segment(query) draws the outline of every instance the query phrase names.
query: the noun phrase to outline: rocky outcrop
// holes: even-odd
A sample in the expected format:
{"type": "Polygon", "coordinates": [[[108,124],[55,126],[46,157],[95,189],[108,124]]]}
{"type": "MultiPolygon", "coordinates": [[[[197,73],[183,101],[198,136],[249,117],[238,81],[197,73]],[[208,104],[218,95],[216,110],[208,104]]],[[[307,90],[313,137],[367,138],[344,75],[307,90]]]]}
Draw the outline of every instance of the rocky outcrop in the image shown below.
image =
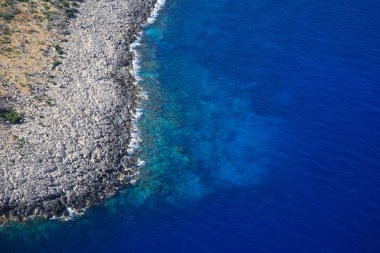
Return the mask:
{"type": "Polygon", "coordinates": [[[66,215],[73,209],[85,208],[113,195],[119,188],[129,184],[137,175],[136,162],[132,155],[127,153],[131,139],[132,117],[139,99],[139,88],[133,84],[134,78],[131,73],[133,55],[129,46],[135,39],[136,34],[152,10],[156,0],[87,0],[80,6],[78,16],[70,22],[68,29],[67,42],[62,45],[66,57],[55,70],[55,86],[46,92],[51,99],[48,106],[41,108],[28,108],[23,124],[2,127],[0,137],[0,214],[3,220],[26,218],[31,215],[39,215],[48,217],[66,215]]]}

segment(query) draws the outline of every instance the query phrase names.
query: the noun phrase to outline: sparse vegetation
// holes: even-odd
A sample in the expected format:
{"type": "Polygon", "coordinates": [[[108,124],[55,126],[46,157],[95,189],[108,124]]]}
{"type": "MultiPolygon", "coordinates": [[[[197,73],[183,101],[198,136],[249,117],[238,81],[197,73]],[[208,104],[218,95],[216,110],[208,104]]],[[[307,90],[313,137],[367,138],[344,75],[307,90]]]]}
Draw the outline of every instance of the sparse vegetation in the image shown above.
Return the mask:
{"type": "Polygon", "coordinates": [[[18,149],[18,150],[22,149],[27,142],[25,138],[23,136],[22,138],[18,138],[17,142],[16,143],[16,149],[18,149]]]}
{"type": "Polygon", "coordinates": [[[61,63],[56,56],[58,55],[61,59],[65,53],[59,43],[68,42],[65,38],[66,33],[65,28],[66,22],[69,18],[73,18],[77,12],[80,0],[0,0],[0,78],[6,82],[0,84],[0,90],[12,92],[14,91],[26,94],[34,92],[29,84],[47,83],[46,79],[50,79],[49,74],[43,71],[49,69],[56,69],[61,63]],[[11,89],[2,87],[6,83],[12,86],[13,91],[11,89]],[[30,73],[37,73],[31,77],[30,73]]]}

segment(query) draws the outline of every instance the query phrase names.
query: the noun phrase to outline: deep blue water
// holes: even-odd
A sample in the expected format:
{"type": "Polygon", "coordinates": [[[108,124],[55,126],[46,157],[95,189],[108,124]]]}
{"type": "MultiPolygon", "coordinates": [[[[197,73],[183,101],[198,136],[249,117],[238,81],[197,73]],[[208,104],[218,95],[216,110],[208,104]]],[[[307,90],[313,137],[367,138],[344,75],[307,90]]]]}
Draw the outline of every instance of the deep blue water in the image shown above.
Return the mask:
{"type": "Polygon", "coordinates": [[[139,184],[123,192],[105,204],[92,209],[84,216],[72,222],[36,222],[0,232],[0,252],[380,252],[380,29],[380,2],[368,0],[361,1],[239,0],[168,0],[156,23],[147,28],[139,50],[142,55],[140,75],[145,78],[141,84],[149,96],[140,125],[144,142],[138,155],[147,162],[139,184]]]}

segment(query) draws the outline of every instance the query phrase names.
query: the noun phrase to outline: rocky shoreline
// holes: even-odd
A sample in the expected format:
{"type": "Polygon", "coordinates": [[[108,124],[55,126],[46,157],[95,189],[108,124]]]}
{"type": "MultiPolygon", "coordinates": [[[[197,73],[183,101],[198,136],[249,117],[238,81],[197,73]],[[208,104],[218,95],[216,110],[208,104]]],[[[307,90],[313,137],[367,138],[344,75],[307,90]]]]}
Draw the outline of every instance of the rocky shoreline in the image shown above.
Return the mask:
{"type": "Polygon", "coordinates": [[[60,216],[66,217],[72,214],[74,210],[82,210],[111,196],[119,189],[134,182],[138,176],[138,161],[132,154],[131,146],[133,131],[133,123],[140,97],[140,88],[136,86],[132,68],[133,54],[131,46],[156,4],[156,0],[86,0],[80,5],[77,17],[70,22],[65,42],[62,46],[65,56],[60,65],[53,72],[55,85],[46,92],[51,99],[48,106],[41,108],[25,108],[26,116],[22,124],[1,126],[0,145],[0,224],[10,220],[25,220],[35,216],[50,218],[60,216]]]}

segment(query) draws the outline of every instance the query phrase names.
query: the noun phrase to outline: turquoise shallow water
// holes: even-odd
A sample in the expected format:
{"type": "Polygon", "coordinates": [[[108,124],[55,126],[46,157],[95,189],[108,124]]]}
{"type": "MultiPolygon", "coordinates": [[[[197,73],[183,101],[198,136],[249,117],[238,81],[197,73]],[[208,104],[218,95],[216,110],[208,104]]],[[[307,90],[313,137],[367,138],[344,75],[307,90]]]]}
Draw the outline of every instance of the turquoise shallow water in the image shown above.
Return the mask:
{"type": "Polygon", "coordinates": [[[137,155],[147,163],[136,186],[125,190],[104,204],[89,210],[86,215],[72,222],[36,222],[0,232],[0,252],[378,252],[380,231],[380,184],[380,158],[378,146],[380,142],[380,91],[379,4],[374,1],[339,1],[319,2],[284,0],[276,1],[233,1],[169,0],[155,24],[147,27],[140,46],[142,86],[149,96],[144,105],[144,114],[139,123],[143,143],[137,155]]]}

